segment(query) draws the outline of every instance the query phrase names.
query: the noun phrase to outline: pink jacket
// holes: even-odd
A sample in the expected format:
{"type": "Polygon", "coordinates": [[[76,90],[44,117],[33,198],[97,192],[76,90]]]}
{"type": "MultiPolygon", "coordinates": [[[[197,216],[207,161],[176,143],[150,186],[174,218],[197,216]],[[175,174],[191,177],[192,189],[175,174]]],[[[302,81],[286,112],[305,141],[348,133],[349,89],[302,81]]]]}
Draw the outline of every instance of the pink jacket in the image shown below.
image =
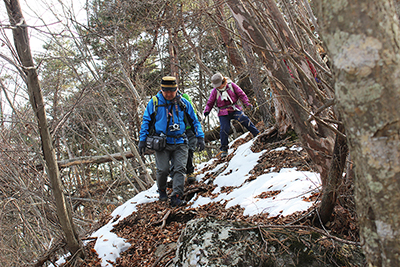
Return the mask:
{"type": "MultiPolygon", "coordinates": [[[[218,116],[222,116],[227,115],[235,110],[234,106],[228,106],[232,104],[229,99],[227,100],[221,100],[221,96],[220,96],[216,99],[219,94],[218,95],[218,90],[217,88],[213,88],[210,95],[209,99],[208,99],[204,113],[209,112],[211,111],[214,106],[214,105],[216,101],[216,107],[218,108],[225,107],[226,108],[219,109],[218,116]]],[[[250,104],[248,98],[241,88],[237,85],[235,83],[231,82],[233,91],[230,89],[229,84],[226,85],[226,89],[231,99],[234,103],[236,108],[236,110],[242,110],[241,106],[236,102],[240,99],[244,105],[249,106],[250,104]]]]}

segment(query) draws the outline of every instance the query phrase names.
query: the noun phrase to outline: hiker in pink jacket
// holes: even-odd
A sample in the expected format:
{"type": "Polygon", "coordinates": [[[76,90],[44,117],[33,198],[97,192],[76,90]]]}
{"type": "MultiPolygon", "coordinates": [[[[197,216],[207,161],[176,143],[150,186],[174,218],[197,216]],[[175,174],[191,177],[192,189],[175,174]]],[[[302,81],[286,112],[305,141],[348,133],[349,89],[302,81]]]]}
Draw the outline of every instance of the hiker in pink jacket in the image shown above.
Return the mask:
{"type": "Polygon", "coordinates": [[[243,104],[253,110],[253,107],[248,98],[241,88],[220,73],[217,73],[212,76],[211,81],[214,87],[212,90],[204,111],[204,115],[207,116],[215,105],[218,110],[218,114],[220,122],[220,132],[221,146],[220,148],[221,152],[219,153],[221,157],[226,157],[228,149],[228,136],[231,129],[230,122],[233,118],[238,121],[251,132],[254,137],[258,135],[259,131],[246,115],[242,112],[242,107],[237,103],[239,99],[243,104]]]}

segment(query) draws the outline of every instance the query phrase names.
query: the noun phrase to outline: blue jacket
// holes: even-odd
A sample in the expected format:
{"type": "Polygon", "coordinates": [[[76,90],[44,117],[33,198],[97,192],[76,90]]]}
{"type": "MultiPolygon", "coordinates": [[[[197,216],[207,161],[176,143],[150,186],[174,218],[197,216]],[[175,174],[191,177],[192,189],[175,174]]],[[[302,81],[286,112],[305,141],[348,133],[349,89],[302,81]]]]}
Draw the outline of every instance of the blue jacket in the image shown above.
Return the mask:
{"type": "MultiPolygon", "coordinates": [[[[185,131],[186,126],[184,120],[185,112],[193,122],[195,136],[204,138],[204,134],[200,123],[189,101],[179,95],[175,98],[181,98],[181,100],[185,105],[185,111],[182,110],[181,105],[177,104],[174,100],[170,101],[165,99],[160,90],[157,94],[158,102],[158,106],[155,119],[155,133],[159,135],[163,132],[167,137],[167,144],[178,144],[186,142],[182,135],[185,131]],[[174,131],[170,131],[169,125],[173,125],[175,123],[179,125],[180,130],[174,131]]],[[[140,141],[145,141],[149,133],[149,128],[151,120],[151,116],[155,111],[155,106],[152,98],[148,103],[143,115],[143,119],[140,132],[140,141]]]]}

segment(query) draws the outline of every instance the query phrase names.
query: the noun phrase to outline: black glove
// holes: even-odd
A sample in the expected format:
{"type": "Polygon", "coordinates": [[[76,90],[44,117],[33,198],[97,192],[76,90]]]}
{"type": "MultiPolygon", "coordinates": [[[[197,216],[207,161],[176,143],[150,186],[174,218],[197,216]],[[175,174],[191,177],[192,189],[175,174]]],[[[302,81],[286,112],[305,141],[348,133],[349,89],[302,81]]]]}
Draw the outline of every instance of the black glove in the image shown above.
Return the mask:
{"type": "Polygon", "coordinates": [[[197,145],[197,147],[199,151],[203,151],[205,149],[205,145],[204,138],[200,137],[198,137],[197,140],[198,140],[197,145]]]}
{"type": "Polygon", "coordinates": [[[210,112],[204,112],[204,116],[207,117],[208,116],[210,112]]]}
{"type": "Polygon", "coordinates": [[[138,148],[139,146],[139,154],[142,155],[145,153],[146,147],[146,141],[139,141],[138,148]]]}

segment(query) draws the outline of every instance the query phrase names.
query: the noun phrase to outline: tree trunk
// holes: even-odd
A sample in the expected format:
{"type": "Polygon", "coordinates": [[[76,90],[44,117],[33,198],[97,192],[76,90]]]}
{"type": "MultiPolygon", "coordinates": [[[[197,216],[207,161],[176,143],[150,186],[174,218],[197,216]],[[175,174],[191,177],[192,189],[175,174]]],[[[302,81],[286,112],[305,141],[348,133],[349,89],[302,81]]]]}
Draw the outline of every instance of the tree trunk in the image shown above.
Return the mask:
{"type": "Polygon", "coordinates": [[[355,164],[355,196],[360,228],[361,241],[369,266],[400,266],[400,212],[400,135],[400,91],[399,22],[395,12],[394,2],[390,0],[339,1],[333,0],[322,0],[314,2],[317,17],[323,39],[333,62],[333,67],[336,78],[335,91],[339,107],[342,111],[351,156],[355,164]]]}
{"type": "MultiPolygon", "coordinates": [[[[343,135],[337,134],[334,147],[330,170],[328,174],[327,183],[325,187],[323,188],[322,197],[319,209],[319,214],[322,224],[324,224],[330,221],[336,202],[337,196],[336,192],[342,180],[343,176],[342,176],[348,152],[347,140],[343,135]]],[[[338,129],[340,132],[344,133],[344,126],[340,125],[338,129]]]]}
{"type": "Polygon", "coordinates": [[[25,20],[22,14],[20,5],[18,0],[4,0],[13,30],[14,41],[21,65],[26,75],[26,82],[28,89],[30,101],[37,118],[42,143],[42,147],[53,192],[56,201],[58,218],[65,235],[66,242],[71,255],[76,255],[80,257],[84,256],[82,245],[74,228],[71,215],[62,188],[62,182],[60,178],[55,152],[53,145],[53,141],[49,131],[44,105],[43,98],[35,66],[34,66],[29,43],[29,39],[25,20]]]}
{"type": "MultiPolygon", "coordinates": [[[[167,26],[168,33],[169,45],[168,49],[170,58],[170,71],[169,75],[172,76],[176,77],[178,86],[180,84],[179,65],[178,52],[179,54],[178,47],[178,43],[177,39],[178,33],[177,28],[176,26],[171,24],[167,26]]],[[[177,10],[176,5],[173,5],[173,7],[169,9],[171,18],[175,18],[177,15],[177,10]]]]}

